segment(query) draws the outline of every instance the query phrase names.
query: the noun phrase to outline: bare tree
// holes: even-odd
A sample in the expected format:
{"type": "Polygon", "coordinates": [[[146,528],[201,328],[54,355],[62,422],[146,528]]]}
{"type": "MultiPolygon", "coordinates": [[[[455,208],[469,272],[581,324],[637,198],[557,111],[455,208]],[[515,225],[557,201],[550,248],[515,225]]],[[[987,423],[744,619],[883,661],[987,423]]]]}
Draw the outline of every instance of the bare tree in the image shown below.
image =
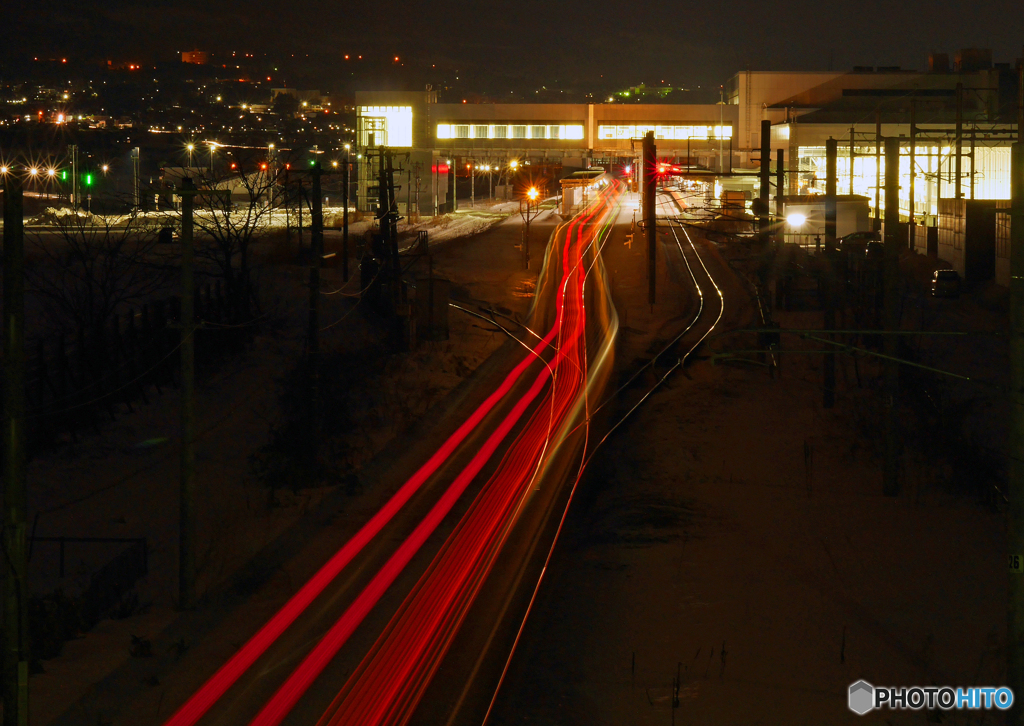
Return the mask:
{"type": "Polygon", "coordinates": [[[166,287],[171,270],[159,260],[156,250],[160,226],[137,211],[122,215],[100,216],[71,213],[58,215],[52,228],[29,235],[32,261],[25,267],[29,288],[41,298],[46,312],[58,327],[65,330],[76,327],[91,330],[99,329],[121,306],[142,301],[166,287]]]}
{"type": "Polygon", "coordinates": [[[197,197],[195,224],[198,229],[196,255],[213,263],[223,279],[229,296],[243,316],[247,316],[251,302],[255,301],[251,280],[252,263],[251,246],[269,227],[277,200],[279,170],[264,163],[251,172],[240,172],[211,182],[212,188],[230,191],[230,195],[205,195],[197,197]]]}

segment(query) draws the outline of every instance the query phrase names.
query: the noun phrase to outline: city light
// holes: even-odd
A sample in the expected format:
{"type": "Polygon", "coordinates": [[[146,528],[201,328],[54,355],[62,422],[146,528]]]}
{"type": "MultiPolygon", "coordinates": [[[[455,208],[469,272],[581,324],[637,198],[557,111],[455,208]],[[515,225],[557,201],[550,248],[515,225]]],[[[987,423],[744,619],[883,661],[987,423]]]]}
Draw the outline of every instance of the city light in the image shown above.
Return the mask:
{"type": "Polygon", "coordinates": [[[519,163],[517,159],[511,159],[509,163],[510,168],[514,170],[518,167],[519,163]]]}
{"type": "Polygon", "coordinates": [[[109,166],[105,164],[101,166],[101,169],[103,173],[107,173],[109,169],[109,166]]]}
{"type": "Polygon", "coordinates": [[[56,169],[52,168],[48,168],[50,169],[47,169],[47,175],[52,178],[56,175],[56,169]]]}
{"type": "Polygon", "coordinates": [[[38,175],[38,169],[32,166],[29,170],[29,175],[34,176],[38,175]]]}
{"type": "Polygon", "coordinates": [[[6,175],[7,174],[9,170],[7,166],[0,166],[0,174],[6,175]]]}
{"type": "Polygon", "coordinates": [[[538,198],[539,193],[536,187],[531,187],[528,192],[527,196],[532,202],[538,198]]]}
{"type": "Polygon", "coordinates": [[[798,228],[802,226],[807,220],[806,215],[798,213],[793,213],[786,216],[786,221],[791,227],[798,228]]]}

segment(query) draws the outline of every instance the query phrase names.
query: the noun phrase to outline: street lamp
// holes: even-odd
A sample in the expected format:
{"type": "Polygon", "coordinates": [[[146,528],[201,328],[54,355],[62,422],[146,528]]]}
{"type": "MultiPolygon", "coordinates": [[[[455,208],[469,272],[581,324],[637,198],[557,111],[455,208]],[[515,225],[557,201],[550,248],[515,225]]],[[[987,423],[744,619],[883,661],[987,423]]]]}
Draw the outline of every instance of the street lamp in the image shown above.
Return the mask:
{"type": "Polygon", "coordinates": [[[188,152],[188,156],[189,160],[188,167],[191,168],[192,164],[192,155],[195,147],[193,143],[189,143],[186,147],[188,152]]]}
{"type": "Polygon", "coordinates": [[[529,269],[530,261],[529,247],[530,231],[530,223],[532,219],[536,217],[538,211],[536,203],[539,197],[539,191],[535,186],[531,186],[527,193],[526,199],[520,199],[520,214],[524,221],[522,245],[522,249],[524,269],[529,269]]]}

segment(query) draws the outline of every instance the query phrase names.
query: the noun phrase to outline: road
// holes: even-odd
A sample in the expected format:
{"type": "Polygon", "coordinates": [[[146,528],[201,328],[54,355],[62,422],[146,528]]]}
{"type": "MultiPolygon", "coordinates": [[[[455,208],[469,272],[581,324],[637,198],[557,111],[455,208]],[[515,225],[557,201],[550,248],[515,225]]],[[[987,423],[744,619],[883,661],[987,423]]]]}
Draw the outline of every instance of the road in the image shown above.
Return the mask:
{"type": "Polygon", "coordinates": [[[226,663],[165,723],[169,725],[203,724],[356,723],[436,722],[437,708],[455,723],[487,706],[495,664],[501,665],[547,551],[554,517],[581,471],[580,455],[589,435],[590,402],[600,398],[611,373],[617,321],[599,249],[606,239],[622,191],[613,182],[583,214],[557,227],[547,252],[530,327],[511,331],[523,344],[518,364],[376,514],[226,663]]]}

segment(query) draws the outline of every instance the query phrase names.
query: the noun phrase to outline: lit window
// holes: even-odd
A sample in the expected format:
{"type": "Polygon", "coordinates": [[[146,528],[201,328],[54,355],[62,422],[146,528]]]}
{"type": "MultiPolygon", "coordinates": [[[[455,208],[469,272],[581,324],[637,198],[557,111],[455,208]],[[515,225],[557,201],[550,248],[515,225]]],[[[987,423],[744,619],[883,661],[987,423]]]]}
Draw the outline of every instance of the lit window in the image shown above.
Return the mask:
{"type": "Polygon", "coordinates": [[[452,135],[451,124],[438,124],[436,137],[439,139],[451,139],[452,135]]]}
{"type": "Polygon", "coordinates": [[[494,125],[493,128],[493,138],[498,139],[502,139],[507,138],[508,130],[507,125],[494,125]]]}
{"type": "Polygon", "coordinates": [[[484,125],[475,125],[473,128],[473,138],[480,138],[484,139],[488,138],[488,126],[484,125]]]}
{"type": "Polygon", "coordinates": [[[555,139],[560,139],[561,137],[560,129],[564,128],[557,125],[550,125],[548,133],[548,138],[555,139]]]}
{"type": "Polygon", "coordinates": [[[541,139],[545,138],[545,134],[546,130],[545,126],[537,125],[531,126],[531,138],[536,139],[541,139]]]}
{"type": "Polygon", "coordinates": [[[453,127],[455,130],[455,138],[466,139],[470,137],[469,132],[469,125],[456,125],[453,127]]]}
{"type": "Polygon", "coordinates": [[[364,145],[369,145],[369,137],[372,133],[374,137],[374,144],[395,147],[412,147],[412,106],[359,106],[357,112],[360,139],[364,145]]]}
{"type": "Polygon", "coordinates": [[[562,137],[568,140],[582,140],[584,137],[584,126],[577,124],[573,125],[568,125],[564,127],[562,137]]]}
{"type": "Polygon", "coordinates": [[[524,125],[512,125],[512,138],[526,138],[526,133],[527,127],[524,125]]]}

